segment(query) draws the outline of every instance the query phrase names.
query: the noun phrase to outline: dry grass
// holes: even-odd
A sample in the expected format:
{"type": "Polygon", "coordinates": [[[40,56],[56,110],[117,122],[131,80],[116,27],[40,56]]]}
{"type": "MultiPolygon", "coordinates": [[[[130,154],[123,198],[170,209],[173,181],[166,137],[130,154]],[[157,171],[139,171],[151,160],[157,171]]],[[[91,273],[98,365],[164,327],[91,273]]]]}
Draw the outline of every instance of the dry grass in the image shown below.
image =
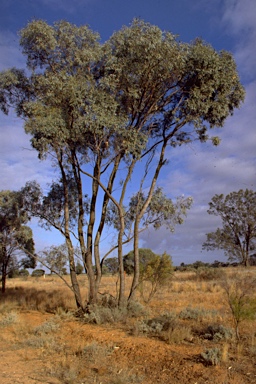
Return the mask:
{"type": "MultiPolygon", "coordinates": [[[[73,334],[71,339],[76,341],[75,346],[62,341],[64,337],[60,331],[64,323],[70,320],[75,309],[73,294],[57,276],[46,276],[46,278],[18,278],[8,280],[6,294],[0,297],[0,328],[9,330],[17,348],[24,350],[32,349],[43,359],[47,360],[47,374],[62,384],[101,383],[118,384],[139,383],[143,381],[143,375],[139,375],[128,367],[120,370],[118,363],[113,363],[112,356],[115,352],[115,345],[110,342],[104,345],[90,339],[90,334],[82,339],[80,333],[73,334]],[[32,326],[22,321],[22,311],[35,311],[45,315],[50,313],[55,315],[46,318],[38,324],[32,326]],[[48,357],[52,355],[56,356],[53,363],[48,357]]],[[[216,365],[229,364],[231,355],[233,360],[242,360],[246,358],[255,359],[256,355],[256,335],[255,330],[256,318],[251,322],[245,321],[241,330],[241,343],[237,346],[232,339],[208,339],[204,336],[211,325],[218,326],[232,327],[232,319],[220,280],[198,280],[193,272],[176,272],[172,283],[158,292],[147,308],[149,313],[142,318],[147,322],[163,313],[172,313],[175,320],[174,325],[163,331],[153,335],[169,345],[193,345],[204,354],[205,363],[216,365]],[[204,348],[207,343],[208,349],[204,348]]],[[[104,276],[101,283],[100,292],[116,296],[116,288],[117,278],[112,276],[104,276]]],[[[131,319],[125,323],[120,320],[119,325],[108,325],[108,327],[123,328],[128,334],[132,328],[134,337],[141,336],[138,320],[131,319]]],[[[82,294],[86,297],[88,284],[85,274],[78,277],[83,287],[82,294]]],[[[132,278],[128,276],[126,280],[126,288],[128,293],[132,278]]],[[[234,269],[224,271],[231,280],[234,269]]],[[[246,272],[238,267],[235,272],[243,276],[246,272]]],[[[256,277],[256,268],[251,268],[250,273],[256,277]]],[[[151,332],[142,334],[152,338],[151,332]]],[[[2,334],[1,338],[3,345],[6,340],[2,334]]],[[[137,299],[140,301],[139,293],[137,299]]]]}

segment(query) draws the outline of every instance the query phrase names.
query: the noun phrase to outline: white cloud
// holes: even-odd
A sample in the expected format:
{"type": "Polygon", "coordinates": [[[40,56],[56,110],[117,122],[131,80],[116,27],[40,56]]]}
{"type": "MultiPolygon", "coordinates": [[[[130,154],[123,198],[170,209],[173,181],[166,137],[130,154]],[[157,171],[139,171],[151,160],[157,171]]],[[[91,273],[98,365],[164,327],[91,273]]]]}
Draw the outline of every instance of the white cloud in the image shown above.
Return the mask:
{"type": "Polygon", "coordinates": [[[26,135],[23,129],[21,120],[16,118],[11,114],[9,117],[1,116],[0,123],[1,123],[0,136],[0,158],[1,180],[1,189],[17,190],[24,186],[27,181],[36,180],[44,188],[51,182],[54,176],[54,173],[50,166],[49,161],[42,162],[38,159],[37,152],[30,147],[30,137],[26,135]]]}
{"type": "Polygon", "coordinates": [[[256,52],[255,48],[256,34],[256,4],[255,0],[226,0],[223,13],[222,22],[226,32],[237,38],[237,41],[235,49],[235,56],[240,72],[245,78],[252,79],[256,74],[256,52]]]}

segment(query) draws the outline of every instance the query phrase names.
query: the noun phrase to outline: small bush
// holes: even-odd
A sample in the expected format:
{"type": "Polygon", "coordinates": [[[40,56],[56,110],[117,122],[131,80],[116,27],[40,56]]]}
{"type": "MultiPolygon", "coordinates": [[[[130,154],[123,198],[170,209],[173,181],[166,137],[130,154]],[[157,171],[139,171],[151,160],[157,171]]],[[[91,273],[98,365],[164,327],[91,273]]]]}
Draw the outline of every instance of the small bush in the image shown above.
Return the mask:
{"type": "Polygon", "coordinates": [[[144,320],[138,323],[138,331],[142,333],[144,333],[150,336],[160,336],[162,332],[167,332],[174,329],[176,325],[177,319],[175,314],[171,312],[172,313],[166,313],[158,317],[152,318],[153,319],[144,320]]]}
{"type": "Polygon", "coordinates": [[[114,350],[112,346],[103,346],[97,343],[98,342],[94,342],[90,344],[86,346],[85,346],[82,352],[82,356],[85,357],[88,362],[91,362],[96,363],[97,361],[107,357],[108,356],[110,356],[113,352],[114,350]]]}
{"type": "Polygon", "coordinates": [[[11,325],[17,323],[19,318],[16,312],[12,312],[4,314],[0,320],[0,327],[3,327],[11,325]]]}
{"type": "Polygon", "coordinates": [[[57,319],[50,319],[50,320],[45,322],[42,324],[38,326],[34,329],[35,333],[36,334],[41,335],[43,334],[47,334],[58,331],[60,327],[60,326],[56,320],[57,319]]]}
{"type": "Polygon", "coordinates": [[[233,339],[234,335],[234,333],[232,329],[225,327],[222,325],[211,325],[207,327],[203,336],[205,339],[212,340],[217,342],[223,340],[227,341],[233,339]]]}
{"type": "Polygon", "coordinates": [[[206,351],[201,353],[201,357],[206,365],[215,365],[215,366],[220,364],[222,355],[220,349],[218,348],[215,348],[207,350],[206,351]]]}
{"type": "Polygon", "coordinates": [[[144,320],[136,324],[136,333],[142,333],[152,337],[156,337],[169,343],[178,343],[182,342],[186,340],[192,340],[193,337],[191,333],[191,329],[182,325],[178,323],[178,319],[175,313],[166,313],[158,317],[153,318],[148,320],[144,320]]]}
{"type": "Polygon", "coordinates": [[[119,308],[116,303],[114,298],[110,295],[108,299],[105,295],[100,304],[96,305],[89,305],[87,308],[87,312],[83,315],[83,319],[86,323],[103,324],[110,323],[121,322],[125,323],[128,318],[144,316],[147,312],[141,304],[137,302],[130,302],[127,307],[123,307],[119,308]]]}

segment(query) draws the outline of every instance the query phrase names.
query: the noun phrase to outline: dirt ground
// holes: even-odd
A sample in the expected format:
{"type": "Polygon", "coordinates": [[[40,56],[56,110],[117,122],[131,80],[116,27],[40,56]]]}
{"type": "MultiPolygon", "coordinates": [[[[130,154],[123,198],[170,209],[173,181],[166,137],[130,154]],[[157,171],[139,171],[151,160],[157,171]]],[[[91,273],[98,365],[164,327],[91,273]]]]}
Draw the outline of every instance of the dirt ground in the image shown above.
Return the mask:
{"type": "MultiPolygon", "coordinates": [[[[87,384],[96,383],[123,384],[130,383],[153,384],[157,383],[168,384],[256,384],[256,356],[246,352],[249,344],[239,347],[234,344],[212,344],[212,341],[195,339],[185,340],[181,343],[170,343],[154,338],[146,337],[131,331],[132,326],[123,323],[102,325],[86,324],[75,318],[63,313],[55,314],[23,308],[15,309],[16,321],[3,323],[0,329],[0,384],[36,384],[40,383],[57,384],[87,384]],[[208,348],[220,347],[223,355],[221,363],[215,366],[205,364],[201,357],[201,353],[208,348]]],[[[156,313],[175,306],[176,310],[184,304],[189,291],[180,291],[176,285],[164,295],[156,297],[151,306],[151,310],[156,313]]],[[[222,292],[214,291],[210,292],[206,290],[205,295],[208,299],[205,303],[206,307],[212,304],[215,308],[220,303],[219,310],[224,312],[220,298],[222,292]]],[[[7,316],[9,304],[9,315],[15,311],[6,300],[2,305],[2,318],[7,316]],[[3,306],[5,306],[5,313],[3,316],[3,306]]],[[[194,301],[202,304],[202,285],[200,290],[195,291],[191,297],[194,301]]],[[[255,322],[248,325],[248,335],[255,335],[255,322]]],[[[40,281],[41,287],[46,283],[40,281]]]]}

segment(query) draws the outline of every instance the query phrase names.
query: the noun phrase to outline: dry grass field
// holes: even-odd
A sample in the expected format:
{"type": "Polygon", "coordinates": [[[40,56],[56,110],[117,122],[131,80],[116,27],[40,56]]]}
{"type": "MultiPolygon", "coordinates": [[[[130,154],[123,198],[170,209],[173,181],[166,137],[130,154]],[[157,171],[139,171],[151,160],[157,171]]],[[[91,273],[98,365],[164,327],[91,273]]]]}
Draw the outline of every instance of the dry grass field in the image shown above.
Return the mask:
{"type": "MultiPolygon", "coordinates": [[[[1,364],[0,383],[11,384],[19,383],[30,384],[42,383],[55,384],[105,384],[152,383],[173,384],[252,384],[256,382],[256,322],[255,305],[256,291],[244,291],[246,300],[239,304],[242,320],[239,326],[240,336],[239,341],[235,335],[234,320],[228,302],[223,280],[230,283],[239,279],[239,289],[243,289],[251,278],[256,278],[256,269],[232,268],[212,276],[199,275],[194,272],[176,272],[170,284],[161,289],[149,304],[145,304],[138,293],[138,301],[126,311],[119,312],[111,303],[111,297],[116,295],[116,277],[104,276],[100,290],[104,306],[92,308],[89,315],[82,317],[76,317],[72,293],[57,276],[49,276],[45,278],[17,278],[8,280],[6,293],[0,296],[0,348],[1,364]]],[[[79,279],[83,282],[85,293],[87,285],[86,276],[80,274],[79,279]]],[[[127,288],[132,280],[128,276],[126,280],[127,288]]]]}

